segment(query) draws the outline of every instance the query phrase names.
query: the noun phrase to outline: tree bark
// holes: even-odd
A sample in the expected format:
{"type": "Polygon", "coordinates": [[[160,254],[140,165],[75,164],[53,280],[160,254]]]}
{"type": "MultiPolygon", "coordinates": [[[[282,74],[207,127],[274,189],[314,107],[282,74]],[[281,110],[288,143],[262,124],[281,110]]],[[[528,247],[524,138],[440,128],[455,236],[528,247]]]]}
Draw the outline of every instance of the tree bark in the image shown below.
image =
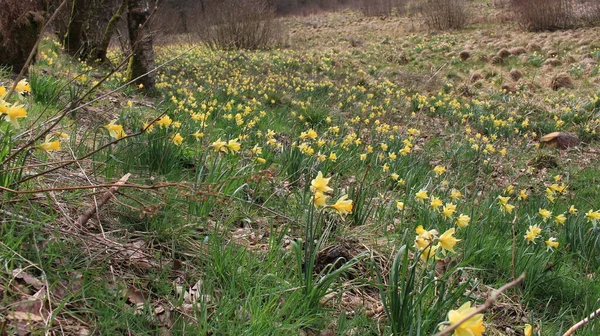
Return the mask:
{"type": "Polygon", "coordinates": [[[5,0],[0,0],[0,8],[6,11],[2,13],[0,23],[0,64],[10,66],[14,72],[18,73],[23,67],[30,53],[35,46],[44,24],[45,7],[44,2],[39,0],[16,3],[5,0]]]}
{"type": "Polygon", "coordinates": [[[84,31],[85,18],[87,10],[87,0],[75,0],[73,3],[67,32],[64,37],[64,45],[65,49],[69,54],[78,56],[85,55],[84,44],[85,44],[84,31]]]}
{"type": "Polygon", "coordinates": [[[136,84],[142,84],[145,90],[153,90],[155,86],[155,73],[150,71],[155,70],[155,63],[153,45],[153,41],[148,20],[150,16],[149,6],[147,0],[126,0],[128,8],[127,21],[128,19],[128,29],[131,48],[133,54],[129,62],[128,77],[131,80],[135,79],[136,84]]]}
{"type": "Polygon", "coordinates": [[[121,18],[121,16],[127,5],[127,0],[122,0],[121,4],[117,10],[111,18],[106,28],[100,45],[95,51],[93,56],[98,60],[104,63],[107,59],[107,50],[109,46],[110,41],[116,30],[117,25],[121,18]]]}

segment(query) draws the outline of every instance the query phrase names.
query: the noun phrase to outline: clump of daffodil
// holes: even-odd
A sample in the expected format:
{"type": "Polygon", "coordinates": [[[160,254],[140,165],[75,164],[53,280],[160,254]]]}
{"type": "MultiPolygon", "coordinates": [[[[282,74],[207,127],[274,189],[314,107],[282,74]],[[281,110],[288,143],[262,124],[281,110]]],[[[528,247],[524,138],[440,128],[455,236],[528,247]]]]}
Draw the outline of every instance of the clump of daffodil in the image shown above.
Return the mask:
{"type": "MultiPolygon", "coordinates": [[[[459,325],[454,331],[453,336],[481,336],[485,330],[483,323],[484,314],[476,314],[459,325]]],[[[472,313],[477,309],[471,306],[471,302],[467,302],[460,307],[456,310],[452,310],[448,312],[448,320],[447,325],[453,325],[459,322],[472,313]]],[[[442,329],[446,326],[442,326],[441,330],[442,329]]]]}
{"type": "Polygon", "coordinates": [[[154,123],[158,125],[162,128],[165,128],[170,126],[173,122],[171,118],[167,115],[165,115],[159,119],[154,123]]]}
{"type": "Polygon", "coordinates": [[[115,124],[115,119],[108,124],[103,127],[108,130],[111,137],[115,139],[120,139],[126,136],[126,134],[123,129],[122,125],[115,124]]]}
{"type": "Polygon", "coordinates": [[[508,197],[498,196],[498,204],[500,205],[502,213],[507,213],[511,214],[515,207],[515,206],[508,203],[508,202],[510,199],[510,197],[508,197]]]}
{"type": "Polygon", "coordinates": [[[541,229],[538,225],[532,225],[534,226],[529,226],[529,228],[524,237],[528,242],[534,242],[535,244],[535,239],[538,237],[542,230],[541,229]]]}

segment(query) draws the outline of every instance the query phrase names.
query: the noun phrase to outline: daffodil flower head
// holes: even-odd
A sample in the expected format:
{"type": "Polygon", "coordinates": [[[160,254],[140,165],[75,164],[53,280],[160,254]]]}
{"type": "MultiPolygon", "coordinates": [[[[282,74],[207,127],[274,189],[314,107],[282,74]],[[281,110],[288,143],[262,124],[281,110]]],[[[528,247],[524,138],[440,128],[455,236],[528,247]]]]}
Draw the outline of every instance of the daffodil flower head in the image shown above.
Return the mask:
{"type": "Polygon", "coordinates": [[[421,189],[420,191],[415,194],[415,198],[420,202],[424,202],[425,200],[429,198],[427,190],[421,189]]]}
{"type": "MultiPolygon", "coordinates": [[[[460,325],[455,329],[454,334],[456,336],[481,336],[485,330],[483,323],[483,314],[476,314],[460,325]]],[[[448,312],[448,323],[451,325],[455,324],[459,322],[464,318],[477,309],[471,306],[471,302],[467,302],[460,307],[456,310],[452,310],[448,312]]]]}
{"type": "Polygon", "coordinates": [[[319,171],[316,178],[311,181],[311,185],[310,189],[311,191],[316,193],[317,192],[325,193],[334,190],[328,186],[329,180],[332,178],[324,178],[322,173],[323,172],[319,171]]]}
{"type": "Polygon", "coordinates": [[[28,115],[23,105],[12,104],[12,106],[8,107],[4,113],[6,114],[5,116],[5,120],[10,123],[17,129],[21,128],[18,122],[18,119],[24,118],[28,115]]]}
{"type": "Polygon", "coordinates": [[[353,205],[352,200],[349,200],[347,195],[344,195],[338,199],[336,203],[330,206],[333,209],[339,214],[344,215],[352,212],[353,205]]]}
{"type": "Polygon", "coordinates": [[[226,146],[228,150],[232,153],[235,153],[239,151],[241,147],[241,145],[236,138],[231,140],[229,140],[226,146]]]}
{"type": "Polygon", "coordinates": [[[452,228],[442,234],[438,239],[439,246],[448,251],[454,253],[454,247],[460,240],[454,237],[455,230],[456,229],[452,228]]]}
{"type": "Polygon", "coordinates": [[[182,144],[184,138],[179,134],[181,133],[177,133],[171,137],[171,141],[172,140],[174,144],[178,146],[182,144]]]}
{"type": "Polygon", "coordinates": [[[122,125],[115,124],[115,119],[108,124],[103,127],[108,130],[111,137],[115,139],[120,139],[126,136],[126,134],[123,129],[122,125]]]}
{"type": "Polygon", "coordinates": [[[47,151],[60,151],[61,149],[60,142],[61,141],[57,140],[52,141],[52,136],[50,135],[46,135],[45,141],[41,144],[39,146],[40,149],[47,151]]]}

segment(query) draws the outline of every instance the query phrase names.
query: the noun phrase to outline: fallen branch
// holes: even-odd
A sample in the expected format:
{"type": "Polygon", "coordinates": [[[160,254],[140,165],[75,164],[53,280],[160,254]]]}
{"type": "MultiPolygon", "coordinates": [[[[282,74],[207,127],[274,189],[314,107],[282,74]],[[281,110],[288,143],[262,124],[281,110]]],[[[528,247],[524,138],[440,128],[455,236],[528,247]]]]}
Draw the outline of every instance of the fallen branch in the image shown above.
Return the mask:
{"type": "Polygon", "coordinates": [[[131,173],[127,173],[107,191],[104,194],[98,201],[98,202],[89,208],[77,219],[76,224],[81,227],[96,213],[98,209],[99,209],[107,202],[112,198],[121,185],[125,184],[131,175],[131,173]]]}
{"type": "Polygon", "coordinates": [[[474,316],[483,312],[492,306],[497,299],[500,294],[509,289],[516,286],[522,282],[525,278],[525,274],[523,272],[518,278],[511,282],[506,284],[497,290],[493,291],[486,301],[480,306],[472,312],[456,323],[444,329],[438,333],[433,336],[445,336],[449,335],[462,324],[474,316]]]}
{"type": "Polygon", "coordinates": [[[600,309],[598,309],[590,314],[590,316],[585,318],[574,325],[563,334],[563,336],[568,336],[574,334],[576,330],[577,330],[589,323],[591,320],[599,316],[600,316],[600,309]]]}

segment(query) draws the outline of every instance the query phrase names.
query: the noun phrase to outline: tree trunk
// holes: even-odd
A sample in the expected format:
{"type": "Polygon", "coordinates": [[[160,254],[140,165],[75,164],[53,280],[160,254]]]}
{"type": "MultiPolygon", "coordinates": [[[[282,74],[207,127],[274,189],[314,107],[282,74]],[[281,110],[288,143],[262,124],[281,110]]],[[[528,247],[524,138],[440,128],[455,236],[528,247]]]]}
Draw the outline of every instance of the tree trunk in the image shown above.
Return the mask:
{"type": "Polygon", "coordinates": [[[14,72],[19,72],[24,65],[31,51],[34,47],[40,34],[44,24],[44,1],[37,1],[32,1],[13,3],[9,1],[0,1],[0,6],[3,10],[0,22],[0,64],[10,66],[14,72]]]}
{"type": "Polygon", "coordinates": [[[135,84],[142,84],[145,90],[153,90],[155,85],[155,72],[150,73],[155,67],[153,41],[148,20],[150,16],[150,12],[148,4],[146,0],[127,0],[128,12],[127,16],[129,37],[131,48],[133,54],[130,60],[128,71],[128,78],[131,80],[136,79],[135,84]]]}
{"type": "Polygon", "coordinates": [[[98,60],[102,62],[106,62],[107,51],[110,41],[116,30],[117,25],[121,18],[121,16],[127,5],[127,1],[123,0],[121,4],[117,10],[111,18],[105,30],[100,46],[95,49],[93,57],[98,60]]]}
{"type": "Polygon", "coordinates": [[[85,56],[85,45],[84,30],[85,18],[87,10],[87,0],[74,0],[67,31],[64,37],[64,45],[65,49],[69,54],[77,56],[85,56]]]}

